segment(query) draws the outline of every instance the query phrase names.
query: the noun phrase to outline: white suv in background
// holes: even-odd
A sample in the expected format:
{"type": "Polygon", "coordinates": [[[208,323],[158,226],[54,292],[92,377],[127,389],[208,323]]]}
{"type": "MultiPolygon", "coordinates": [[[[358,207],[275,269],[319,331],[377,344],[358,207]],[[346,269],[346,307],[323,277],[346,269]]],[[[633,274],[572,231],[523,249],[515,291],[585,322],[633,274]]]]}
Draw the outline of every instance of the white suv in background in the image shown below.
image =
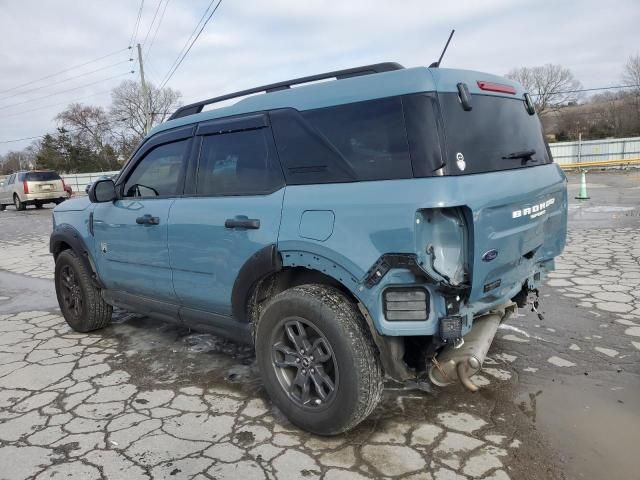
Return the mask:
{"type": "Polygon", "coordinates": [[[35,170],[33,171],[22,171],[14,173],[0,183],[0,211],[4,210],[7,205],[15,204],[16,210],[25,210],[27,205],[35,205],[36,208],[42,208],[42,204],[51,203],[59,204],[68,197],[64,182],[61,178],[55,171],[47,170],[35,170]]]}

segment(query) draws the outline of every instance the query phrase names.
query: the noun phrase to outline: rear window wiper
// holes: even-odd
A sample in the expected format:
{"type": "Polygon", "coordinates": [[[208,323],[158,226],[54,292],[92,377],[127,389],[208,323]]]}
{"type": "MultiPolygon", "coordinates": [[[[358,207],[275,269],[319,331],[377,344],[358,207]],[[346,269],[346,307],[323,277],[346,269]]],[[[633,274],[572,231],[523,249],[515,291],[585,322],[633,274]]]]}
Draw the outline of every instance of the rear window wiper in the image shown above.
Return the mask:
{"type": "Polygon", "coordinates": [[[532,149],[528,149],[530,150],[526,150],[513,152],[503,156],[502,159],[529,159],[534,155],[536,154],[536,150],[532,149]]]}

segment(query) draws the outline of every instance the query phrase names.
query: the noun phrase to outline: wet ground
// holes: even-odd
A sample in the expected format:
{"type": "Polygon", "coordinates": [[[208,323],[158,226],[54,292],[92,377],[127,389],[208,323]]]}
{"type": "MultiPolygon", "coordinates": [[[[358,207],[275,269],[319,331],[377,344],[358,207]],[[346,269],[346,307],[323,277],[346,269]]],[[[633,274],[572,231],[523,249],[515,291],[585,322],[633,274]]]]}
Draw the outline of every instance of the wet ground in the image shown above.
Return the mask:
{"type": "MultiPolygon", "coordinates": [[[[217,338],[122,312],[116,312],[112,326],[89,335],[73,333],[59,315],[51,280],[52,261],[47,251],[50,211],[0,212],[0,466],[0,478],[209,478],[355,479],[366,478],[456,479],[565,479],[639,478],[636,453],[640,440],[640,223],[640,172],[588,174],[590,200],[570,203],[570,243],[542,295],[542,317],[524,310],[500,330],[478,382],[486,385],[475,395],[457,386],[426,393],[389,388],[372,416],[349,434],[328,439],[307,434],[290,425],[265,397],[251,349],[217,338]]],[[[569,177],[571,198],[577,193],[576,176],[569,177]]]]}

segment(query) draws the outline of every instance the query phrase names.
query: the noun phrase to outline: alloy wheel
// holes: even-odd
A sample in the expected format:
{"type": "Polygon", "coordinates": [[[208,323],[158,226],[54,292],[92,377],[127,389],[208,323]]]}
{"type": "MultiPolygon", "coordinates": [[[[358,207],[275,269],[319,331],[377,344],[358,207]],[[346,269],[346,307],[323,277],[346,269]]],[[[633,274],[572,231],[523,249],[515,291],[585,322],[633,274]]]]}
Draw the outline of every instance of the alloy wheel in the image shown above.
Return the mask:
{"type": "Polygon", "coordinates": [[[330,403],[334,398],[338,387],[339,375],[334,353],[329,342],[322,332],[309,322],[301,318],[286,318],[280,322],[274,331],[272,339],[272,365],[281,386],[293,402],[300,407],[311,409],[321,409],[330,403]]]}
{"type": "Polygon", "coordinates": [[[82,312],[83,300],[82,290],[79,283],[77,276],[70,265],[64,265],[60,271],[60,283],[63,302],[66,310],[77,318],[81,316],[82,312]]]}

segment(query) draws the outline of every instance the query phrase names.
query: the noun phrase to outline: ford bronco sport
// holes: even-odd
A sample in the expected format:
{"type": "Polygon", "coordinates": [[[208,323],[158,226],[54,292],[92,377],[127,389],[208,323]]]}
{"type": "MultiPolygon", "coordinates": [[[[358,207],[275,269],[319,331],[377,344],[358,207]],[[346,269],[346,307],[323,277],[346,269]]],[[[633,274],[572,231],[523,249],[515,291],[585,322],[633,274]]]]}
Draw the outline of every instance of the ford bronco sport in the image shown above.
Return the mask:
{"type": "Polygon", "coordinates": [[[380,399],[384,379],[416,385],[446,385],[457,381],[474,391],[473,375],[479,370],[499,325],[536,290],[565,245],[567,210],[566,178],[552,159],[529,95],[515,82],[485,73],[441,68],[404,68],[393,62],[327,73],[247,90],[185,106],[146,137],[116,179],[99,180],[90,187],[88,198],[69,200],[55,209],[50,248],[55,258],[55,283],[61,311],[72,328],[84,332],[107,326],[114,306],[255,345],[257,361],[268,395],[293,423],[312,432],[329,435],[347,431],[367,417],[380,399]],[[234,105],[205,110],[211,104],[242,97],[234,105]]]}

